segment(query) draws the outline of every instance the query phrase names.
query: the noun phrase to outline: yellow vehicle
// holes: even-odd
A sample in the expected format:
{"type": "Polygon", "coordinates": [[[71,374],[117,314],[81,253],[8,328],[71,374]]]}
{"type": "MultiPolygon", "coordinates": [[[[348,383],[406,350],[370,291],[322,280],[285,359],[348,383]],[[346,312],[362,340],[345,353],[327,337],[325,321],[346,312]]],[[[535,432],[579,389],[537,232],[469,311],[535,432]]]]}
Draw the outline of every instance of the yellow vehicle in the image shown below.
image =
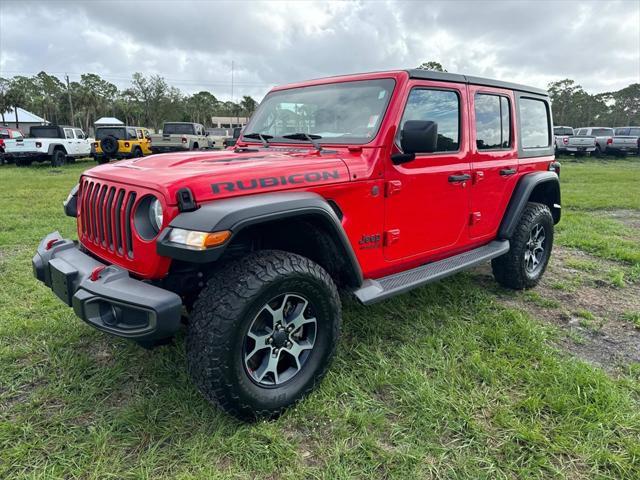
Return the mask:
{"type": "Polygon", "coordinates": [[[96,128],[96,141],[92,144],[91,151],[91,156],[99,163],[106,163],[113,159],[119,159],[140,157],[151,154],[151,146],[150,131],[146,128],[142,127],[122,126],[106,126],[96,128]]]}

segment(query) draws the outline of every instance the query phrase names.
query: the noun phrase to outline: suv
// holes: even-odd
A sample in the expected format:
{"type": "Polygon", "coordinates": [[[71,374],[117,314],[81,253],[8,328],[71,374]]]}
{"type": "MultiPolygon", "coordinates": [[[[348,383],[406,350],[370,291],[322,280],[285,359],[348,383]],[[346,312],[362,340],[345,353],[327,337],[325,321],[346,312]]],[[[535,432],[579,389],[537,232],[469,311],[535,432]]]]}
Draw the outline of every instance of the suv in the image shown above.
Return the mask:
{"type": "Polygon", "coordinates": [[[10,157],[5,155],[5,151],[8,146],[12,146],[16,144],[24,141],[23,134],[19,130],[6,127],[0,127],[0,165],[1,165],[10,160],[10,157]]]}
{"type": "Polygon", "coordinates": [[[213,143],[208,137],[203,125],[197,123],[177,122],[164,122],[162,133],[151,135],[151,150],[155,153],[160,153],[190,150],[198,150],[212,147],[213,143]]]}
{"type": "Polygon", "coordinates": [[[33,274],[94,328],[150,346],[174,335],[181,325],[182,311],[188,312],[186,346],[189,374],[205,397],[236,416],[247,419],[275,415],[308,393],[322,378],[335,351],[341,324],[340,290],[352,292],[361,303],[369,305],[491,260],[494,277],[503,286],[521,290],[537,285],[551,256],[555,225],[560,219],[559,164],[555,163],[550,100],[545,90],[510,83],[456,74],[417,70],[408,70],[334,77],[274,88],[261,103],[233,150],[204,152],[199,155],[166,154],[103,166],[84,172],[65,202],[65,214],[77,219],[78,243],[52,232],[41,241],[33,260],[33,274]]]}
{"type": "Polygon", "coordinates": [[[42,126],[31,126],[28,138],[14,142],[8,142],[5,146],[5,155],[15,161],[16,165],[21,166],[29,165],[34,161],[41,162],[50,161],[53,166],[63,166],[67,161],[89,156],[90,150],[90,143],[82,129],[69,126],[45,125],[42,126]]]}
{"type": "Polygon", "coordinates": [[[149,130],[143,127],[121,126],[106,126],[96,128],[96,139],[91,148],[91,156],[100,164],[107,163],[112,159],[138,158],[151,153],[151,138],[149,130]]]}

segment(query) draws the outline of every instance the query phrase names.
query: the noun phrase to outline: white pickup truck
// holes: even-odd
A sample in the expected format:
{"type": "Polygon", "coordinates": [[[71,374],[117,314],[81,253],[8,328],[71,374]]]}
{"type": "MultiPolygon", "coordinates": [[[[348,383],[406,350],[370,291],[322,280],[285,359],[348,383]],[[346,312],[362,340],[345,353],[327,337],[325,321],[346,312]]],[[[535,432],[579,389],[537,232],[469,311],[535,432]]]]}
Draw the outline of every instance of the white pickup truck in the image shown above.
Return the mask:
{"type": "Polygon", "coordinates": [[[619,127],[614,129],[614,135],[611,143],[608,148],[613,154],[623,156],[627,154],[633,154],[640,155],[640,127],[636,126],[630,126],[628,127],[619,127]]]}
{"type": "Polygon", "coordinates": [[[45,125],[47,126],[32,126],[30,132],[30,136],[19,142],[13,142],[5,146],[5,155],[14,161],[18,167],[29,165],[34,161],[40,162],[51,161],[52,166],[61,166],[69,160],[89,156],[91,148],[91,142],[81,129],[67,126],[45,125]]]}
{"type": "Polygon", "coordinates": [[[564,153],[569,154],[573,153],[577,156],[581,156],[592,153],[596,148],[596,140],[594,136],[579,135],[575,135],[573,128],[565,126],[561,126],[557,127],[554,127],[555,147],[555,154],[564,153]]]}
{"type": "Polygon", "coordinates": [[[150,138],[151,142],[151,149],[153,153],[159,153],[194,150],[209,149],[213,147],[214,143],[211,138],[207,134],[203,125],[197,123],[181,122],[165,122],[161,134],[151,134],[150,138]]]}

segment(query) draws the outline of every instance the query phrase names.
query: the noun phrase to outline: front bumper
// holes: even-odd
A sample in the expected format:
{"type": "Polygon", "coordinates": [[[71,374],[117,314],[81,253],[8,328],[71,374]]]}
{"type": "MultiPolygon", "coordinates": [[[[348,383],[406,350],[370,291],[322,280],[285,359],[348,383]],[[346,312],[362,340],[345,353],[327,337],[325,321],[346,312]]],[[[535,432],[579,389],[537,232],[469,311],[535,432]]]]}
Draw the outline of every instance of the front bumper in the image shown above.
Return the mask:
{"type": "Polygon", "coordinates": [[[130,277],[128,271],[113,265],[107,266],[81,251],[77,243],[67,239],[63,239],[57,231],[46,236],[40,243],[32,262],[34,276],[46,285],[64,302],[73,308],[76,315],[93,327],[114,335],[135,340],[141,343],[147,343],[171,337],[179,328],[182,308],[181,299],[177,294],[130,277]],[[100,267],[104,269],[97,275],[91,273],[100,267]]]}

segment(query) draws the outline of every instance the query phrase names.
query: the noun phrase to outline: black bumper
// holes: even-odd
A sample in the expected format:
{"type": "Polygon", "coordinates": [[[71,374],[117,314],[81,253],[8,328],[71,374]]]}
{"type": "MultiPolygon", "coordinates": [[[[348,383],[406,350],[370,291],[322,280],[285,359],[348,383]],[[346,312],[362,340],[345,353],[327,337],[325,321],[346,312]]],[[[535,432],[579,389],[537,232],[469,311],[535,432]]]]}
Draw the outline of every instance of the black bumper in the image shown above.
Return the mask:
{"type": "Polygon", "coordinates": [[[95,328],[114,335],[135,340],[142,343],[152,342],[170,337],[179,329],[182,307],[180,297],[174,293],[130,277],[128,271],[116,266],[108,266],[82,252],[73,240],[63,239],[57,231],[46,236],[40,243],[32,261],[34,276],[46,285],[66,304],[73,307],[76,315],[95,328]],[[91,274],[99,267],[104,267],[95,280],[91,280],[91,274]]]}

